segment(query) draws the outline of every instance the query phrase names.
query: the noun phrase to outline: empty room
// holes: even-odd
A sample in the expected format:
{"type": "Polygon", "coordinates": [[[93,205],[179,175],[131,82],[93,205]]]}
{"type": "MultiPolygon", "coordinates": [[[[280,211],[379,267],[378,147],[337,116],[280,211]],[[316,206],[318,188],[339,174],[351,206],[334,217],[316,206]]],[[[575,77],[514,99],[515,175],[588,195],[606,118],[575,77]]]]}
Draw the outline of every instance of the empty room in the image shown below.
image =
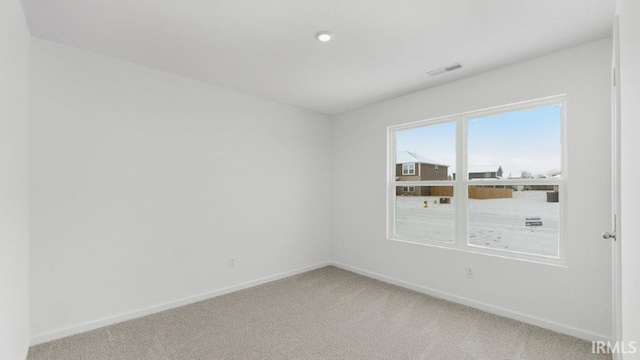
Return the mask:
{"type": "Polygon", "coordinates": [[[0,0],[0,360],[250,360],[254,359],[471,360],[640,360],[640,165],[640,2],[633,0],[342,0],[152,0],[0,0]]]}

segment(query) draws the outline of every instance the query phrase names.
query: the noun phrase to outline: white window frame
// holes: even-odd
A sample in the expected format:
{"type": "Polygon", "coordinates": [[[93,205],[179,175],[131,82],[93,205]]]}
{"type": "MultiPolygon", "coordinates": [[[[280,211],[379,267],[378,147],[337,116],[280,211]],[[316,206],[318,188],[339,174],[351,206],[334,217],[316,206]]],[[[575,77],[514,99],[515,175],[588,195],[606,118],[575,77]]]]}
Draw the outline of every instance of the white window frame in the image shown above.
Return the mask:
{"type": "Polygon", "coordinates": [[[404,163],[406,164],[402,164],[402,175],[405,176],[409,176],[416,175],[416,164],[414,163],[404,163]],[[409,166],[411,165],[412,167],[409,166]],[[406,169],[405,167],[406,165],[406,169]]]}
{"type": "Polygon", "coordinates": [[[534,100],[526,101],[474,111],[387,127],[388,146],[387,209],[387,239],[404,242],[517,260],[566,267],[568,255],[566,226],[568,190],[567,141],[566,125],[567,121],[567,95],[563,94],[534,100]],[[561,178],[549,179],[497,179],[489,178],[469,179],[467,168],[467,124],[470,119],[503,113],[547,106],[561,105],[561,178]],[[472,186],[503,185],[515,186],[540,185],[550,185],[557,186],[559,190],[559,223],[558,256],[548,256],[482,247],[469,243],[468,214],[468,194],[467,187],[472,186]],[[427,126],[452,122],[456,123],[456,164],[455,175],[460,174],[464,176],[455,176],[456,180],[397,181],[395,172],[396,166],[396,132],[427,126]],[[453,243],[413,238],[396,234],[395,224],[396,214],[396,186],[453,186],[454,192],[452,203],[455,207],[453,243]]]}

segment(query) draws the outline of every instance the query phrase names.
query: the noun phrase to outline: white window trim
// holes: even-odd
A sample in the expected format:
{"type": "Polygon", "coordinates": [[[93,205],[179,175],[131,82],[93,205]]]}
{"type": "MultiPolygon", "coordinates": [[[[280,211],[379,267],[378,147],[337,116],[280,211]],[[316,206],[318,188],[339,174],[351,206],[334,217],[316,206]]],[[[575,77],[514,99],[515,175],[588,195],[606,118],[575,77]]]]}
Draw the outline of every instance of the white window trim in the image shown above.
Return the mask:
{"type": "Polygon", "coordinates": [[[388,145],[387,210],[386,236],[388,240],[398,241],[497,257],[529,262],[566,267],[568,262],[567,231],[566,227],[569,171],[567,164],[567,95],[563,94],[554,96],[484,109],[387,127],[388,145]],[[467,145],[467,119],[475,118],[507,112],[552,105],[562,106],[561,119],[561,179],[477,179],[469,180],[466,161],[467,145]],[[486,248],[470,244],[468,237],[468,194],[466,190],[469,185],[553,185],[559,187],[559,226],[558,257],[531,254],[514,251],[486,248]],[[396,132],[424,126],[456,122],[456,173],[464,176],[456,176],[456,180],[397,181],[395,177],[396,141],[396,132]],[[454,194],[452,202],[455,208],[454,242],[445,242],[416,239],[395,234],[396,186],[454,186],[454,194]]]}

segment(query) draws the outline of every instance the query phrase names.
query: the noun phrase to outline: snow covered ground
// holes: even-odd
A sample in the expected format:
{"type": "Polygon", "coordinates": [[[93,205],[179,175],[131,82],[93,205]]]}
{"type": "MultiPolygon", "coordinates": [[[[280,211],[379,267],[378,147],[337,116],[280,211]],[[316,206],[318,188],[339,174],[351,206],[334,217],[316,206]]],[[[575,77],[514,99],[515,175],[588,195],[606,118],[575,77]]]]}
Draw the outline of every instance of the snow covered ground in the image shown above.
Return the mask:
{"type": "Polygon", "coordinates": [[[453,204],[433,204],[440,197],[406,196],[397,196],[396,207],[396,232],[398,235],[405,236],[417,239],[422,239],[436,241],[445,241],[452,242],[454,235],[454,208],[453,204]],[[429,207],[424,209],[424,200],[429,200],[429,207]]]}
{"type": "MultiPolygon", "coordinates": [[[[522,191],[513,193],[513,198],[501,199],[469,200],[469,244],[485,247],[543,255],[558,256],[558,227],[559,203],[546,203],[546,191],[522,191]],[[543,226],[526,226],[526,217],[540,217],[543,226]]],[[[425,239],[439,241],[453,241],[454,227],[453,204],[433,204],[439,197],[408,197],[398,196],[396,204],[396,234],[419,239],[425,239]],[[424,200],[429,200],[429,207],[424,207],[424,200]]]]}

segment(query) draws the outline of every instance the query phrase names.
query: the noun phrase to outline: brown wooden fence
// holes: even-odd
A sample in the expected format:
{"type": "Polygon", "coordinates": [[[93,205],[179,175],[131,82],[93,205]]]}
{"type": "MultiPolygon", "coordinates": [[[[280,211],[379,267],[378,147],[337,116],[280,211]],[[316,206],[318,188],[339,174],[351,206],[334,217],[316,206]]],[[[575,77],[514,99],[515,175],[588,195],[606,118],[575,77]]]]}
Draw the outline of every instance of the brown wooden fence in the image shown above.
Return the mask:
{"type": "MultiPolygon", "coordinates": [[[[435,186],[423,187],[415,186],[413,192],[407,192],[403,191],[403,187],[396,187],[396,195],[428,196],[437,197],[454,197],[454,190],[453,186],[435,186]]],[[[469,186],[469,198],[474,199],[488,199],[509,198],[513,197],[513,188],[493,188],[487,187],[469,186]]]]}
{"type": "Polygon", "coordinates": [[[430,196],[443,197],[453,197],[453,187],[451,186],[436,186],[430,188],[430,196]]]}
{"type": "Polygon", "coordinates": [[[474,199],[487,199],[508,198],[512,198],[513,192],[513,188],[491,188],[471,186],[469,189],[469,198],[474,199]]]}

